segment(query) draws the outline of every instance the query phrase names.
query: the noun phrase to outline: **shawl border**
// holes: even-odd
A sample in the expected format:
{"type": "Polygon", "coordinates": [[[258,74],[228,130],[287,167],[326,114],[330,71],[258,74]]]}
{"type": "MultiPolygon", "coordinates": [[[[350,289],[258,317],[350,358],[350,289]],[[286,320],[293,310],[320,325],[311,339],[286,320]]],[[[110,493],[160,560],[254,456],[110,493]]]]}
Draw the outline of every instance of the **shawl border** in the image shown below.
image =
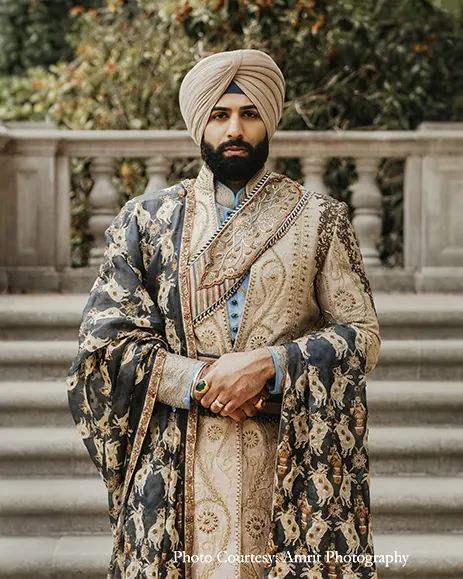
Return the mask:
{"type": "Polygon", "coordinates": [[[193,225],[195,205],[195,201],[193,189],[194,180],[186,180],[182,183],[187,192],[185,200],[185,212],[181,242],[178,268],[180,299],[185,332],[187,357],[196,357],[196,351],[195,338],[190,303],[190,289],[188,268],[188,264],[193,225]]]}
{"type": "MultiPolygon", "coordinates": [[[[186,355],[191,358],[197,357],[193,324],[190,302],[190,291],[188,265],[195,207],[195,200],[193,188],[194,180],[184,180],[183,185],[187,193],[185,200],[185,213],[182,234],[179,261],[179,287],[183,324],[186,341],[186,355]]],[[[194,403],[188,412],[185,451],[184,498],[184,549],[187,556],[184,563],[185,567],[185,579],[191,579],[191,563],[189,555],[193,554],[194,526],[195,515],[194,508],[194,453],[196,441],[198,412],[198,406],[194,403]]]]}
{"type": "Polygon", "coordinates": [[[122,504],[125,504],[130,484],[142,447],[148,428],[154,406],[166,356],[166,351],[158,346],[156,356],[150,378],[144,403],[136,433],[132,450],[127,467],[122,496],[122,504]]]}

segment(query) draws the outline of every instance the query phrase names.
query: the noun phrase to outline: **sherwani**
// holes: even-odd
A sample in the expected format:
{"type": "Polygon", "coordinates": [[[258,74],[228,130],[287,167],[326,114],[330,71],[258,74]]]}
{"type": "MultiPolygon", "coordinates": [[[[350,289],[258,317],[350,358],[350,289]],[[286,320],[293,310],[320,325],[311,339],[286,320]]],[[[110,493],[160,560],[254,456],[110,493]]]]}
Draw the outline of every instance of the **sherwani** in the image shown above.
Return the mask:
{"type": "MultiPolygon", "coordinates": [[[[221,225],[232,215],[234,210],[239,206],[241,200],[246,197],[246,187],[243,186],[240,190],[235,193],[228,187],[219,181],[215,180],[214,188],[216,205],[219,225],[221,225]]],[[[249,272],[235,293],[227,300],[226,306],[231,343],[235,341],[242,315],[249,283],[249,272]]],[[[272,355],[275,368],[275,377],[266,383],[268,393],[277,394],[281,393],[282,374],[278,364],[278,355],[274,348],[268,345],[268,349],[272,355]]],[[[191,394],[191,388],[201,369],[194,372],[190,381],[186,386],[185,395],[185,403],[181,405],[189,409],[192,403],[191,394]]],[[[158,399],[162,398],[162,385],[158,394],[158,399]]]]}
{"type": "Polygon", "coordinates": [[[364,561],[373,553],[369,506],[368,435],[365,378],[377,362],[380,340],[373,299],[345,204],[306,189],[282,175],[260,171],[246,186],[245,200],[221,226],[217,218],[213,174],[205,164],[196,179],[130,200],[107,231],[107,252],[83,315],[78,352],[68,375],[69,404],[85,443],[108,488],[114,547],[108,577],[376,577],[375,566],[364,561]],[[273,345],[284,380],[280,417],[257,416],[240,423],[216,415],[200,406],[185,407],[185,385],[201,364],[197,357],[249,350],[273,345]],[[250,275],[243,312],[234,343],[230,339],[226,302],[250,275]],[[218,555],[262,555],[267,561],[229,562],[218,555]],[[192,562],[188,555],[210,555],[210,561],[192,562]],[[329,557],[333,550],[346,557],[339,562],[329,557]],[[363,561],[352,561],[352,555],[363,556],[363,561]]]}

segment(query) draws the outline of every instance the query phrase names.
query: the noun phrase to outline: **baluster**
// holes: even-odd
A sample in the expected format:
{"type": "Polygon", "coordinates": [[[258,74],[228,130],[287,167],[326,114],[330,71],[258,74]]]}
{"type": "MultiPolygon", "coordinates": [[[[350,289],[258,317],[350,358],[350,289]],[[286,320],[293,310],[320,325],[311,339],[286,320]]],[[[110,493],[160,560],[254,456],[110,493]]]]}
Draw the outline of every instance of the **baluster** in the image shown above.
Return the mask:
{"type": "Polygon", "coordinates": [[[156,156],[147,159],[146,164],[146,172],[148,176],[148,181],[145,192],[151,192],[158,191],[165,188],[167,185],[167,175],[170,169],[171,163],[166,157],[160,156],[156,156]]]}
{"type": "Polygon", "coordinates": [[[316,156],[318,157],[303,157],[301,160],[301,167],[304,180],[304,187],[312,191],[320,193],[330,194],[324,183],[323,178],[326,169],[327,159],[324,157],[316,156]]]}
{"type": "Polygon", "coordinates": [[[99,265],[102,261],[105,248],[105,244],[104,233],[113,220],[119,208],[118,197],[117,193],[112,183],[112,178],[114,171],[114,166],[113,159],[109,158],[97,157],[92,161],[90,169],[94,184],[89,196],[89,200],[91,208],[91,216],[89,220],[89,229],[94,238],[93,246],[90,251],[90,266],[99,265]]]}
{"type": "Polygon", "coordinates": [[[355,158],[358,181],[352,187],[352,204],[354,208],[353,225],[357,235],[365,264],[372,266],[381,266],[378,249],[382,228],[382,195],[376,183],[376,177],[380,159],[372,158],[355,158]]]}

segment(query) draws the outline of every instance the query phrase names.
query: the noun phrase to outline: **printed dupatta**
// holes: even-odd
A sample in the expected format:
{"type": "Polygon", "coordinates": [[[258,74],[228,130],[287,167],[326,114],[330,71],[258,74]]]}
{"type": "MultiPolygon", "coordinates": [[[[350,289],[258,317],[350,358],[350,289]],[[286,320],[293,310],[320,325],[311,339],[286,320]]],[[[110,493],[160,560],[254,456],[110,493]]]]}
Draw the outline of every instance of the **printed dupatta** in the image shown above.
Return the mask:
{"type": "MultiPolygon", "coordinates": [[[[197,406],[188,411],[156,402],[157,389],[161,381],[165,358],[172,352],[195,358],[193,322],[188,292],[188,250],[194,207],[191,182],[128,201],[106,232],[107,247],[105,257],[83,313],[78,350],[67,379],[70,408],[83,440],[108,489],[110,520],[115,540],[108,577],[190,577],[190,566],[174,556],[175,551],[191,552],[194,515],[191,511],[191,488],[185,488],[185,477],[192,472],[197,406]]],[[[312,562],[292,565],[287,556],[305,553],[322,553],[333,546],[341,554],[372,554],[369,514],[368,458],[365,447],[366,425],[366,405],[364,383],[366,353],[361,350],[366,340],[358,338],[362,332],[353,325],[337,324],[306,337],[304,347],[294,342],[285,345],[288,367],[279,432],[269,554],[272,558],[267,577],[295,577],[318,570],[312,562]],[[322,423],[323,440],[315,440],[311,433],[322,423]],[[319,490],[326,486],[328,495],[320,497],[319,490]]],[[[321,564],[318,577],[340,577],[352,568],[352,577],[374,578],[374,567],[363,564],[321,564]]]]}

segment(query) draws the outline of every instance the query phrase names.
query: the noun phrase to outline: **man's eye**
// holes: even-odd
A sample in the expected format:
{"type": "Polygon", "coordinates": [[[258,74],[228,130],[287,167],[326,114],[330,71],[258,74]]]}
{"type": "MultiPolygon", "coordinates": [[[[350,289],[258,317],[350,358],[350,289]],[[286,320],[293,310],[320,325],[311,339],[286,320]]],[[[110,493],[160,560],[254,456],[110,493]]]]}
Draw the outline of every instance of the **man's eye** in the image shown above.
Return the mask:
{"type": "Polygon", "coordinates": [[[214,117],[212,118],[217,119],[222,119],[226,118],[226,114],[223,112],[219,113],[216,113],[214,117]]]}
{"type": "Polygon", "coordinates": [[[258,116],[258,114],[256,112],[252,111],[245,111],[244,115],[250,118],[257,118],[258,116]]]}

